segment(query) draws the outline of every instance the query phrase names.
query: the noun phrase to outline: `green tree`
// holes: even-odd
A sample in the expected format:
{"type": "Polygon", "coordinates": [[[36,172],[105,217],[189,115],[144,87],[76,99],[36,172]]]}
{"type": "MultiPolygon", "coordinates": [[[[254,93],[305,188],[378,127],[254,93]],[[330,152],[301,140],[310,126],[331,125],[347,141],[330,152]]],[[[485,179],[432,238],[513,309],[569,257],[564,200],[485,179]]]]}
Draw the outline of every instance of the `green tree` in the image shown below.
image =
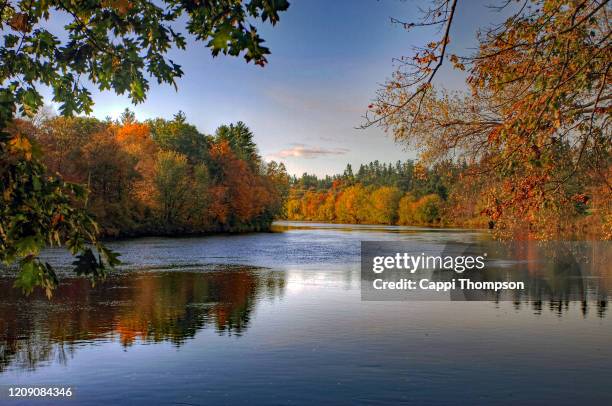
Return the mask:
{"type": "Polygon", "coordinates": [[[119,120],[122,125],[135,123],[136,121],[136,117],[134,112],[127,108],[122,112],[122,113],[119,120]]]}
{"type": "Polygon", "coordinates": [[[177,21],[185,22],[185,31],[210,48],[214,57],[221,53],[234,56],[242,55],[247,60],[263,66],[269,53],[252,22],[257,20],[274,24],[280,19],[278,13],[287,9],[290,4],[285,0],[224,0],[212,2],[187,1],[179,2],[170,0],[130,2],[124,1],[30,0],[1,3],[0,8],[0,26],[4,34],[0,49],[0,248],[0,262],[6,264],[20,262],[21,272],[17,284],[27,291],[42,285],[50,295],[57,282],[53,268],[37,260],[40,250],[47,244],[66,245],[73,254],[81,253],[75,263],[77,272],[93,276],[102,275],[107,268],[117,263],[116,255],[99,243],[97,237],[97,226],[82,207],[87,195],[84,189],[49,176],[32,141],[11,124],[16,114],[32,116],[44,103],[37,86],[44,85],[50,88],[62,114],[91,113],[93,102],[87,84],[129,96],[134,103],[143,102],[149,87],[148,76],[160,83],[176,84],[174,80],[183,74],[180,66],[165,56],[171,48],[185,49],[185,35],[179,31],[177,21]],[[65,35],[57,36],[45,27],[52,14],[67,15],[69,20],[64,27],[65,35]],[[93,245],[101,255],[94,256],[93,245]]]}
{"type": "Polygon", "coordinates": [[[167,120],[159,118],[147,121],[150,127],[152,136],[157,145],[163,149],[175,151],[188,157],[190,163],[199,163],[208,161],[208,151],[210,144],[210,137],[199,132],[195,126],[186,122],[186,118],[183,112],[179,111],[172,120],[167,120]]]}
{"type": "Polygon", "coordinates": [[[227,141],[229,144],[232,150],[237,157],[247,162],[254,168],[259,164],[260,158],[258,154],[257,147],[253,139],[254,137],[252,132],[244,122],[240,121],[235,124],[225,125],[220,126],[216,131],[216,142],[227,141]]]}
{"type": "Polygon", "coordinates": [[[283,163],[278,163],[275,161],[270,161],[265,166],[266,179],[267,177],[276,191],[277,199],[275,199],[275,206],[270,208],[274,215],[283,218],[287,216],[286,208],[284,204],[288,198],[290,189],[289,185],[290,179],[285,166],[283,163]]]}
{"type": "Polygon", "coordinates": [[[193,167],[190,183],[189,203],[187,213],[187,220],[190,227],[195,231],[200,231],[207,228],[208,216],[207,210],[210,204],[210,195],[208,190],[210,186],[210,179],[208,167],[204,164],[198,164],[193,167]]]}
{"type": "Polygon", "coordinates": [[[158,205],[160,218],[163,224],[167,224],[170,228],[178,226],[188,202],[189,186],[189,181],[188,173],[189,167],[185,156],[174,151],[160,151],[157,155],[155,166],[154,184],[156,189],[156,198],[158,205]]]}

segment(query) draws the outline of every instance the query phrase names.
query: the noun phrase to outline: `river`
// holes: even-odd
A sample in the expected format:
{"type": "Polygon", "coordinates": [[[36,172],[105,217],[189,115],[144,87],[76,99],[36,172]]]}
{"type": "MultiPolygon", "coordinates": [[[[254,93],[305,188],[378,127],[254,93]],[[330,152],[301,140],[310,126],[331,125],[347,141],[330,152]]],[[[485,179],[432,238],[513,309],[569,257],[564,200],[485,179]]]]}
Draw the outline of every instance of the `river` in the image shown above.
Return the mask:
{"type": "MultiPolygon", "coordinates": [[[[448,301],[361,301],[360,241],[407,241],[422,245],[478,243],[490,237],[483,231],[279,222],[274,225],[274,232],[189,238],[144,238],[112,242],[108,245],[122,254],[123,268],[92,287],[87,280],[64,275],[52,301],[39,294],[26,298],[12,288],[11,277],[0,278],[0,386],[70,386],[74,391],[74,404],[165,404],[196,405],[234,403],[297,404],[451,404],[612,404],[612,320],[608,306],[611,274],[585,275],[561,269],[533,275],[545,289],[514,300],[448,301]]],[[[44,256],[62,272],[72,260],[63,250],[48,250],[44,256]]]]}

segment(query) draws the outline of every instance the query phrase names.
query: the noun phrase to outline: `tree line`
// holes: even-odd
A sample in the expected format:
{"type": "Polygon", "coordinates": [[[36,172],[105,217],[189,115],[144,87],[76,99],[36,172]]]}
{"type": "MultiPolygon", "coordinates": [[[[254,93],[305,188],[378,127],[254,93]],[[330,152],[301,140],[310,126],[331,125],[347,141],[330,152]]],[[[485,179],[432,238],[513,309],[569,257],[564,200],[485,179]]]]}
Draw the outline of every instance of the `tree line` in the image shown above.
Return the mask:
{"type": "Polygon", "coordinates": [[[323,221],[345,223],[368,224],[435,225],[449,224],[449,219],[444,215],[446,204],[466,164],[449,161],[428,168],[418,162],[409,160],[389,164],[376,161],[361,165],[356,172],[349,163],[342,174],[319,178],[315,175],[305,173],[299,178],[295,177],[291,178],[291,188],[286,205],[287,218],[291,220],[323,221]]]}
{"type": "MultiPolygon", "coordinates": [[[[322,177],[306,173],[300,177],[291,177],[291,187],[286,205],[286,217],[290,220],[318,221],[363,224],[389,224],[423,226],[445,226],[489,228],[498,233],[506,230],[506,219],[491,214],[489,207],[491,196],[489,192],[498,179],[485,172],[478,174],[479,165],[462,160],[439,160],[428,166],[420,161],[407,161],[387,164],[376,161],[360,166],[356,172],[349,164],[342,174],[322,177]]],[[[538,225],[541,235],[562,233],[566,236],[605,238],[609,202],[604,191],[587,183],[581,183],[578,178],[568,183],[574,197],[561,216],[555,207],[541,207],[537,216],[531,218],[532,225],[538,225]]],[[[562,167],[564,162],[559,162],[557,166],[562,167]]]]}
{"type": "Polygon", "coordinates": [[[242,122],[220,126],[213,135],[203,134],[180,112],[169,120],[158,118],[138,122],[133,113],[126,109],[119,120],[103,120],[87,117],[50,117],[27,121],[18,121],[14,129],[36,148],[43,150],[42,158],[49,176],[57,176],[69,182],[84,186],[88,192],[85,201],[80,203],[98,224],[101,235],[108,236],[157,235],[267,230],[275,216],[280,212],[288,185],[289,178],[282,164],[264,162],[258,153],[251,130],[242,122]]]}

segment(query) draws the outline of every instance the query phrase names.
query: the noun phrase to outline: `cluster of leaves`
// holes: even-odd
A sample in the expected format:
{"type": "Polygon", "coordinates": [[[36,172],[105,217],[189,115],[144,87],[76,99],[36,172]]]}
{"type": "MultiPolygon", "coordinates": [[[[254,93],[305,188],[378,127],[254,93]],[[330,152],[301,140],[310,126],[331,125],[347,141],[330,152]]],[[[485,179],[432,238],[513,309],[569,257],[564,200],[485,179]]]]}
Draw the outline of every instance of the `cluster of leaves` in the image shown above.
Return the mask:
{"type": "MultiPolygon", "coordinates": [[[[494,223],[500,237],[512,237],[518,233],[537,238],[552,238],[578,232],[571,224],[577,224],[590,214],[598,238],[609,238],[612,225],[612,191],[612,133],[610,129],[612,90],[610,75],[612,48],[609,1],[527,0],[501,25],[485,31],[479,38],[480,47],[475,55],[464,57],[446,54],[456,1],[437,2],[446,29],[443,38],[433,45],[433,60],[423,60],[419,55],[406,69],[403,65],[382,90],[370,109],[370,124],[376,123],[393,132],[397,140],[419,148],[425,162],[461,158],[469,163],[476,183],[487,183],[480,191],[487,202],[483,211],[494,223]],[[467,82],[470,93],[453,93],[435,90],[431,84],[436,69],[447,58],[457,69],[468,69],[467,82]]],[[[510,7],[508,1],[501,8],[510,7]]]]}
{"type": "Polygon", "coordinates": [[[24,114],[36,111],[44,103],[36,85],[43,84],[51,88],[63,114],[90,113],[93,103],[87,85],[91,84],[102,90],[112,90],[119,94],[127,94],[135,103],[144,101],[149,87],[149,77],[160,83],[175,84],[175,80],[183,74],[180,66],[165,56],[170,49],[185,49],[188,35],[199,41],[204,41],[214,56],[221,54],[236,56],[242,54],[246,60],[263,66],[269,53],[255,27],[247,22],[251,19],[276,24],[280,13],[289,7],[287,0],[252,0],[245,3],[241,0],[205,1],[148,1],[132,2],[121,0],[87,1],[63,0],[15,1],[0,4],[0,27],[5,34],[0,52],[0,119],[6,123],[17,107],[24,114]],[[64,41],[48,29],[47,22],[55,14],[64,16],[69,19],[64,28],[67,37],[64,41]],[[177,21],[186,21],[186,34],[177,30],[177,21]]]}
{"type": "Polygon", "coordinates": [[[40,150],[25,136],[17,128],[13,128],[10,142],[4,145],[3,159],[0,163],[0,194],[1,198],[0,211],[0,263],[7,265],[17,263],[20,269],[15,285],[28,294],[37,286],[42,287],[49,297],[58,282],[55,271],[50,265],[39,260],[38,256],[43,246],[66,246],[77,258],[74,263],[77,274],[89,276],[93,279],[103,277],[109,268],[118,264],[117,254],[111,251],[97,240],[98,230],[96,223],[78,203],[86,200],[87,190],[82,186],[65,182],[57,177],[49,176],[44,165],[40,161],[40,150]]]}

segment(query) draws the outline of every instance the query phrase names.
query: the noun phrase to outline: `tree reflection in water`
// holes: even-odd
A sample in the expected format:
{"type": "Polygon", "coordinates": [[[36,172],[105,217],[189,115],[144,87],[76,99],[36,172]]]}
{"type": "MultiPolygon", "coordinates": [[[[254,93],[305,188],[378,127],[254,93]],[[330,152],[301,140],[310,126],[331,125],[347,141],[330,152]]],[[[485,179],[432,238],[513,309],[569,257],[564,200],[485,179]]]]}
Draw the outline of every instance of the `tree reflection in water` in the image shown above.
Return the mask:
{"type": "MultiPolygon", "coordinates": [[[[12,287],[13,280],[0,279],[0,372],[10,369],[25,370],[52,363],[65,363],[79,347],[96,342],[118,341],[125,349],[138,343],[169,342],[178,347],[204,329],[211,329],[222,335],[241,335],[248,329],[253,311],[259,302],[284,296],[286,272],[259,268],[222,266],[208,271],[130,271],[110,278],[92,288],[86,279],[65,279],[50,302],[42,295],[26,297],[12,287]]],[[[612,288],[610,245],[544,245],[517,244],[510,246],[489,246],[453,243],[444,250],[445,254],[460,255],[488,253],[499,260],[488,263],[485,270],[468,274],[473,281],[518,280],[526,281],[526,291],[497,292],[453,291],[449,300],[484,300],[482,306],[511,306],[539,317],[547,308],[562,317],[578,305],[584,316],[604,318],[607,314],[608,296],[612,288]]],[[[458,277],[453,271],[433,271],[432,280],[445,280],[458,277]]],[[[364,305],[352,296],[342,297],[349,306],[356,304],[355,317],[364,305]]],[[[408,302],[396,306],[411,306],[408,302]]]]}
{"type": "MultiPolygon", "coordinates": [[[[612,289],[612,245],[607,241],[593,242],[556,242],[517,241],[504,244],[490,242],[460,246],[456,244],[444,251],[453,255],[480,255],[485,252],[492,258],[496,258],[498,262],[488,263],[484,270],[460,276],[479,282],[512,280],[526,282],[526,291],[490,291],[456,290],[451,293],[451,300],[488,300],[497,303],[503,300],[512,301],[516,310],[526,307],[532,309],[535,314],[541,314],[546,307],[559,316],[568,311],[571,302],[581,302],[581,312],[585,317],[593,307],[597,316],[603,319],[607,310],[609,293],[612,289]]],[[[434,271],[434,279],[447,281],[458,276],[451,271],[434,271]]]]}
{"type": "Polygon", "coordinates": [[[12,280],[0,278],[0,290],[3,294],[0,300],[0,372],[10,366],[20,369],[35,369],[38,365],[51,361],[64,363],[78,346],[97,340],[118,340],[126,348],[137,342],[170,342],[178,346],[194,336],[199,330],[214,328],[218,334],[241,335],[249,326],[250,315],[259,300],[283,296],[285,282],[284,273],[244,267],[227,267],[221,271],[199,272],[145,272],[113,277],[93,287],[84,278],[65,279],[49,302],[42,294],[23,297],[20,291],[12,288],[12,280]]]}

